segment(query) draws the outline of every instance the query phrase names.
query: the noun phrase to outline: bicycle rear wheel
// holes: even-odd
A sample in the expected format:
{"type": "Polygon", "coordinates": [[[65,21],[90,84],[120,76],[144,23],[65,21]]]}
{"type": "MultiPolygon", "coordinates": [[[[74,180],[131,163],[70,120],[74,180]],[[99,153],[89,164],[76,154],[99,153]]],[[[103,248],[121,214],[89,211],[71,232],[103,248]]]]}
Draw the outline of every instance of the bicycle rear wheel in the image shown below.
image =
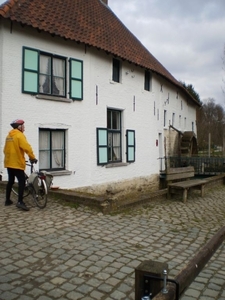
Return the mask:
{"type": "MultiPolygon", "coordinates": [[[[30,193],[30,189],[29,191],[27,180],[26,182],[25,189],[24,188],[23,198],[27,197],[30,193]]],[[[13,186],[12,191],[17,197],[18,195],[18,183],[16,182],[13,186]]]]}
{"type": "Polygon", "coordinates": [[[43,208],[46,207],[47,201],[47,187],[45,181],[45,180],[38,178],[38,193],[34,191],[33,192],[33,197],[34,201],[39,208],[43,208]]]}

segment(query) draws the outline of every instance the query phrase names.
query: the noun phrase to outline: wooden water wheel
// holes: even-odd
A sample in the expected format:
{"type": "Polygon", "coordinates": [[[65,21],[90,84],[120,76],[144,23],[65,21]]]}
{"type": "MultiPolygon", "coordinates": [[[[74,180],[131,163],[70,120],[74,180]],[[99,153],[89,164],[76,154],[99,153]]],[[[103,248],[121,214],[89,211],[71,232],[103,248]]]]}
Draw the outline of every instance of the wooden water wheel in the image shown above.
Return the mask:
{"type": "Polygon", "coordinates": [[[183,133],[181,140],[181,148],[180,146],[181,152],[181,156],[184,157],[190,157],[198,154],[197,143],[197,139],[195,133],[192,131],[187,131],[183,133]]]}

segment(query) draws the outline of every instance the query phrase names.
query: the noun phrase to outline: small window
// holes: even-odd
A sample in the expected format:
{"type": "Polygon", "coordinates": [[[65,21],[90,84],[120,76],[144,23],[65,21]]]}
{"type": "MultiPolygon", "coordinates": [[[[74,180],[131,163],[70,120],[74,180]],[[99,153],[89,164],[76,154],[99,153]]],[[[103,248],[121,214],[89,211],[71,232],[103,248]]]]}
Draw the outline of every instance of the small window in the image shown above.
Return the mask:
{"type": "Polygon", "coordinates": [[[40,129],[39,132],[39,166],[40,170],[65,170],[65,130],[53,129],[40,129]]]}
{"type": "Polygon", "coordinates": [[[181,115],[179,115],[179,128],[181,128],[181,115]]]}
{"type": "Polygon", "coordinates": [[[117,59],[113,59],[113,69],[112,80],[116,82],[120,82],[120,70],[121,66],[120,66],[121,64],[119,60],[117,59]]]}
{"type": "Polygon", "coordinates": [[[145,73],[144,90],[145,88],[146,91],[150,91],[151,89],[151,73],[150,72],[146,70],[145,73]]]}
{"type": "Polygon", "coordinates": [[[167,117],[167,112],[168,111],[164,110],[164,125],[163,123],[164,127],[166,127],[167,117]]]}
{"type": "Polygon", "coordinates": [[[175,126],[175,113],[172,113],[172,126],[175,126]]]}

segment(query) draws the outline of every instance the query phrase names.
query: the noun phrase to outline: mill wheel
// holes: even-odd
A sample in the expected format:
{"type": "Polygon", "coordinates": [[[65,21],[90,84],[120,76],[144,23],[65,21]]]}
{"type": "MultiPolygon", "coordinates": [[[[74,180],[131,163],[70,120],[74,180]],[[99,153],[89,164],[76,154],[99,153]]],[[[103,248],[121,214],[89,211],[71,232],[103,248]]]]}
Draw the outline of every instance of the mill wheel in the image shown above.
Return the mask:
{"type": "Polygon", "coordinates": [[[197,144],[197,139],[195,133],[191,131],[185,131],[181,139],[181,156],[191,157],[192,156],[197,154],[198,153],[197,144]]]}

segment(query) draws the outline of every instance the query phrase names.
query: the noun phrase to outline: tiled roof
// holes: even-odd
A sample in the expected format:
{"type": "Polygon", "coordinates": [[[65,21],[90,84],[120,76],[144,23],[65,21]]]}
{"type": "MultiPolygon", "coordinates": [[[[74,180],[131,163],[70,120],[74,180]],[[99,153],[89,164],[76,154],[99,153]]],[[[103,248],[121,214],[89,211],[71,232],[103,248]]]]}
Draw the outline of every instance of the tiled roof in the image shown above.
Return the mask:
{"type": "Polygon", "coordinates": [[[118,57],[133,63],[144,68],[149,69],[163,76],[177,86],[183,89],[181,85],[162,65],[121,22],[111,10],[108,5],[105,4],[100,0],[14,0],[8,0],[0,6],[0,17],[7,18],[12,21],[22,23],[20,24],[31,26],[36,29],[74,41],[83,43],[101,49],[118,57]]]}

